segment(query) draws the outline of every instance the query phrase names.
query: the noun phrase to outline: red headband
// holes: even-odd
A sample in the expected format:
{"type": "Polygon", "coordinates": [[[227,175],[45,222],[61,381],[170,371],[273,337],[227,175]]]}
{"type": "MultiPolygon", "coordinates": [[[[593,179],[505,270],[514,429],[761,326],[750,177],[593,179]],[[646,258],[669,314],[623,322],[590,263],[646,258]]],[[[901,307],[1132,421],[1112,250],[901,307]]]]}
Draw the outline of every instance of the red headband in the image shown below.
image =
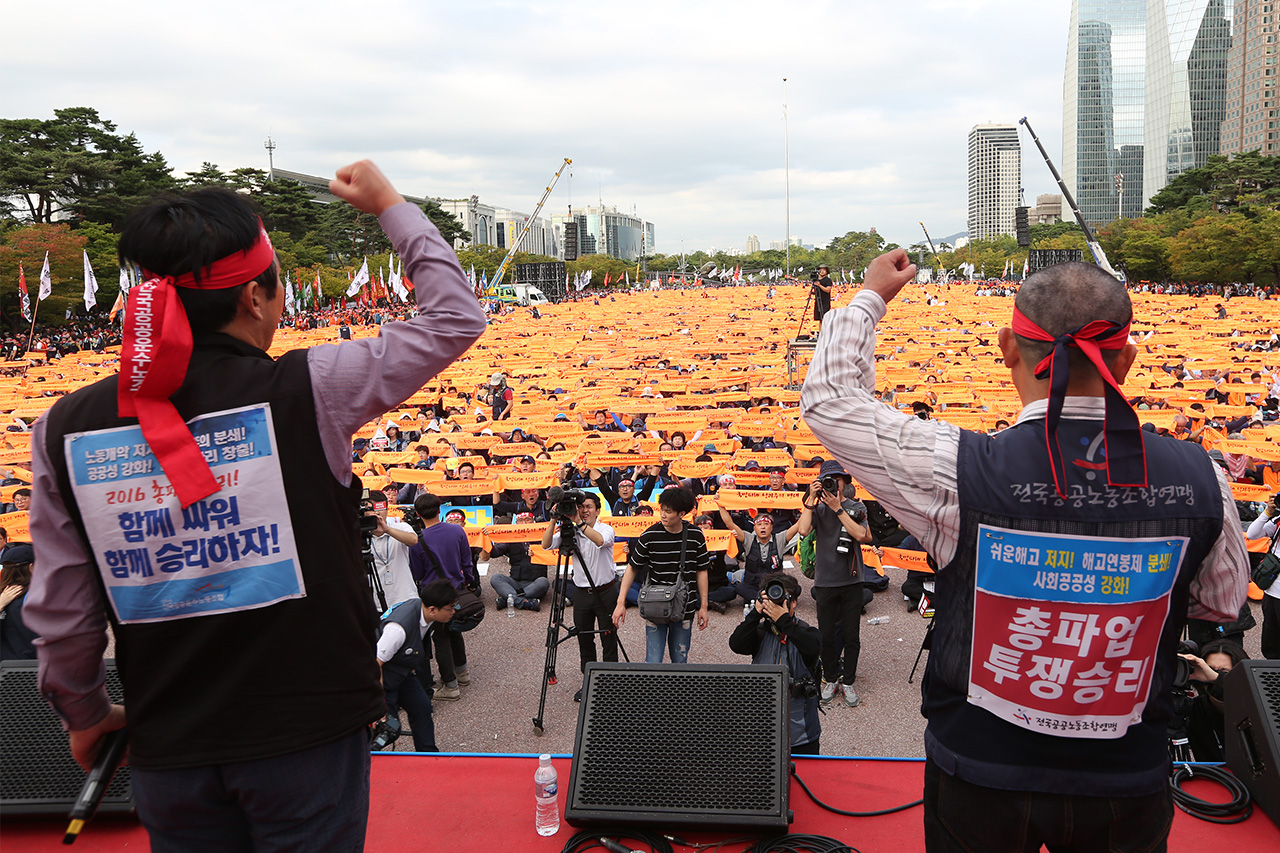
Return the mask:
{"type": "Polygon", "coordinates": [[[220,487],[187,426],[169,399],[184,382],[192,350],[192,335],[187,316],[175,288],[186,287],[206,290],[236,287],[258,277],[274,263],[275,253],[260,220],[259,235],[253,246],[216,261],[200,271],[199,281],[194,271],[177,276],[158,276],[147,271],[148,279],[131,290],[128,297],[118,388],[119,417],[136,417],[147,442],[175,490],[183,508],[218,491],[220,487]]]}
{"type": "Polygon", "coordinates": [[[1050,391],[1045,419],[1045,438],[1057,492],[1065,499],[1065,468],[1057,435],[1057,427],[1066,394],[1069,368],[1068,348],[1077,348],[1090,359],[1105,382],[1104,449],[1108,482],[1111,486],[1146,486],[1148,482],[1142,432],[1137,415],[1129,405],[1101,354],[1103,350],[1121,350],[1128,341],[1130,323],[1121,325],[1108,321],[1094,321],[1056,337],[1046,332],[1014,306],[1011,328],[1020,337],[1053,343],[1053,350],[1036,365],[1033,372],[1037,379],[1050,378],[1050,391]]]}

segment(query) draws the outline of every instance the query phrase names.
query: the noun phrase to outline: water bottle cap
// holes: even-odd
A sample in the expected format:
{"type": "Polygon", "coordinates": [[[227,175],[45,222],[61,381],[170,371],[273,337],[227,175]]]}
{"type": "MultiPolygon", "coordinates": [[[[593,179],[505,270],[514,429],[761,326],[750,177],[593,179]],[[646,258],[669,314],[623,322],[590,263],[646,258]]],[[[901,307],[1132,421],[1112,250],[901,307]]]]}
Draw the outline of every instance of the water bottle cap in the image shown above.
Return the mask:
{"type": "Polygon", "coordinates": [[[539,757],[539,762],[543,765],[549,765],[551,762],[551,754],[541,754],[539,757]]]}

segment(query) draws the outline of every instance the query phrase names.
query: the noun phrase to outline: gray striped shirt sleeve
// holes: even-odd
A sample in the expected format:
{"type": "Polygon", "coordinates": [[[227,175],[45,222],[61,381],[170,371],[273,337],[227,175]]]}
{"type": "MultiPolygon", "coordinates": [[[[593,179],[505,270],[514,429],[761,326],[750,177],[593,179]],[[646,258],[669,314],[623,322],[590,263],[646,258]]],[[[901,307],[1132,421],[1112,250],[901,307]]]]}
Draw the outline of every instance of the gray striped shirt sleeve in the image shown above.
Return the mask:
{"type": "Polygon", "coordinates": [[[821,336],[803,388],[800,404],[806,424],[860,485],[873,494],[903,527],[915,536],[941,567],[952,561],[957,546],[960,515],[956,485],[960,429],[944,422],[915,418],[875,399],[875,326],[887,311],[879,295],[864,289],[845,308],[832,311],[824,319],[821,336]]]}

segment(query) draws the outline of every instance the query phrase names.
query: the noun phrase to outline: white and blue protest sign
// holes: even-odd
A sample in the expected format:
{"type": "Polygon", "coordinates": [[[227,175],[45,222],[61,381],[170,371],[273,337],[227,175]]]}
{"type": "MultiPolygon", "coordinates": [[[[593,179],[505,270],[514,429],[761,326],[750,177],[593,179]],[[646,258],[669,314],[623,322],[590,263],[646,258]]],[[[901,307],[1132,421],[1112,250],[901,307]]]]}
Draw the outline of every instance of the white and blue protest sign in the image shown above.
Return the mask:
{"type": "Polygon", "coordinates": [[[968,701],[1018,726],[1049,735],[1101,739],[1118,738],[1140,720],[1149,695],[1160,640],[1173,589],[1187,549],[1187,538],[1111,538],[1039,533],[980,525],[975,565],[976,577],[968,701]]]}
{"type": "Polygon", "coordinates": [[[161,621],[254,609],[306,595],[289,513],[269,404],[260,404],[202,415],[187,422],[196,442],[221,487],[218,492],[184,509],[137,425],[66,435],[65,452],[73,492],[113,609],[121,623],[161,621]]]}

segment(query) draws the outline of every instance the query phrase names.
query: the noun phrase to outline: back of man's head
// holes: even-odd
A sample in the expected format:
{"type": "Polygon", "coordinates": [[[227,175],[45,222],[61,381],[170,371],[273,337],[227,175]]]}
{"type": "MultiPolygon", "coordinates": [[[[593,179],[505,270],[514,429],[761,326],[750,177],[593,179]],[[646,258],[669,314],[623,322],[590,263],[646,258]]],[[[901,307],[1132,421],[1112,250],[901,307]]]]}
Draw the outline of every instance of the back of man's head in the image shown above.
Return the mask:
{"type": "Polygon", "coordinates": [[[423,521],[430,523],[438,520],[441,503],[441,499],[436,495],[429,493],[424,493],[417,496],[414,501],[414,509],[423,521]]]}
{"type": "Polygon", "coordinates": [[[458,600],[458,592],[449,581],[441,579],[429,583],[423,586],[420,591],[420,596],[422,603],[425,607],[434,607],[440,609],[452,606],[458,600]]]}
{"type": "MultiPolygon", "coordinates": [[[[1097,320],[1110,321],[1122,326],[1128,324],[1132,317],[1132,305],[1124,285],[1097,266],[1080,262],[1071,262],[1042,269],[1029,277],[1021,286],[1015,300],[1016,308],[1045,332],[1056,337],[1097,320]]],[[[1052,342],[1031,340],[1020,335],[1015,338],[1024,361],[1032,368],[1052,351],[1052,342]]],[[[1095,369],[1081,350],[1071,347],[1069,353],[1071,371],[1095,369]]],[[[1103,350],[1102,357],[1110,365],[1118,355],[1119,350],[1103,350]]]]}
{"type": "MultiPolygon", "coordinates": [[[[121,263],[134,262],[149,273],[161,276],[178,276],[192,272],[199,281],[207,267],[216,261],[252,247],[259,237],[259,220],[252,204],[243,196],[222,188],[201,188],[182,195],[162,196],[134,211],[125,222],[117,247],[121,263]]],[[[177,289],[194,333],[220,330],[235,318],[242,287],[211,290],[182,287],[177,289]]],[[[274,298],[279,279],[273,264],[249,280],[259,280],[268,298],[274,298]]]]}

